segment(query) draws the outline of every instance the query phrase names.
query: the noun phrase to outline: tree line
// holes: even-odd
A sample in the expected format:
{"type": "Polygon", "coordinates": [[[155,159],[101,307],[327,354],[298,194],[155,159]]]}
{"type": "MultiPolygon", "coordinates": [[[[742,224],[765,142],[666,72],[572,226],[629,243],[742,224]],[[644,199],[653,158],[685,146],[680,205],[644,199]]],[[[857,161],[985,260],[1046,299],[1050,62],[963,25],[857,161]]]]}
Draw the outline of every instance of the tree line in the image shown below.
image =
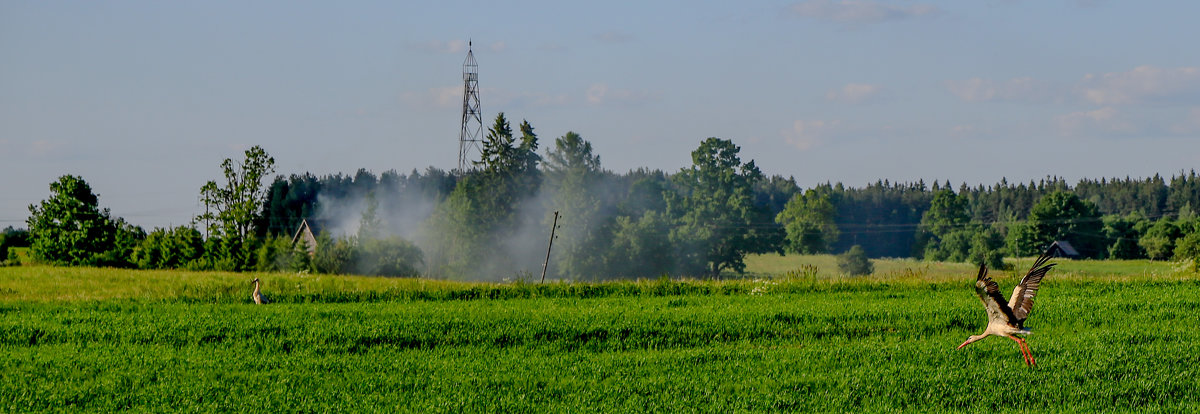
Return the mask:
{"type": "Polygon", "coordinates": [[[1083,179],[1071,187],[1063,178],[1049,177],[1035,182],[953,187],[949,181],[897,183],[884,180],[859,188],[827,183],[803,189],[791,177],[765,176],[754,162],[740,160],[740,148],[728,139],[707,138],[692,153],[692,165],[673,172],[645,169],[617,173],[604,169],[590,142],[572,131],[556,138],[544,152],[532,125],[524,120],[514,130],[504,114],[499,114],[483,139],[481,156],[470,171],[445,171],[431,167],[407,173],[358,171],[354,174],[274,176],[274,160],[259,146],[246,151],[244,161],[225,160],[221,165],[224,178],[206,183],[199,193],[207,209],[190,225],[147,232],[109,214],[81,177],[65,176],[51,184],[51,197],[30,208],[28,239],[34,259],[54,264],[233,270],[277,270],[494,280],[525,277],[540,270],[554,211],[562,215],[547,273],[563,279],[586,280],[677,275],[712,277],[744,271],[747,254],[796,252],[810,254],[861,251],[872,257],[913,257],[931,260],[985,262],[1001,268],[1003,257],[1034,255],[1055,241],[1067,241],[1087,258],[1194,260],[1200,255],[1200,223],[1193,209],[1200,200],[1200,184],[1194,171],[1165,178],[1083,179]],[[321,232],[313,253],[292,241],[301,220],[316,221],[339,218],[343,226],[321,232]]]}

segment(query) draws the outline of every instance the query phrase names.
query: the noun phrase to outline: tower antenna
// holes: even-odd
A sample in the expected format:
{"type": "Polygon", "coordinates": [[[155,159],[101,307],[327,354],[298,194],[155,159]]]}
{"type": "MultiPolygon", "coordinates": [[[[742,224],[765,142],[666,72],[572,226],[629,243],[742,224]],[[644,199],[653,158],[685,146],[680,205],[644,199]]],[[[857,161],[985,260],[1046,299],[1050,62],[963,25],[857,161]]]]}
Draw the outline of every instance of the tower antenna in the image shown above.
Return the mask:
{"type": "Polygon", "coordinates": [[[470,39],[468,45],[468,53],[463,65],[463,75],[464,87],[462,116],[459,143],[458,168],[457,172],[463,174],[473,167],[472,157],[481,155],[480,145],[482,132],[482,119],[478,86],[478,65],[473,55],[472,42],[470,39]]]}

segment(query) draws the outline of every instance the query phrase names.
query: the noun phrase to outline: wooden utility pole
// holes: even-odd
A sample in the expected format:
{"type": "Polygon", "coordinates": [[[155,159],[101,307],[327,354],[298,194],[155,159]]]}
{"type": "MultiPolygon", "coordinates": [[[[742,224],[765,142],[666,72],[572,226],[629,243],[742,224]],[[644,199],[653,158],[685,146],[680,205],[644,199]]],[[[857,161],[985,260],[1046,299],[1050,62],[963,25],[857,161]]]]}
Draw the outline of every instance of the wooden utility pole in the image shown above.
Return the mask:
{"type": "Polygon", "coordinates": [[[559,212],[555,210],[554,214],[554,218],[550,237],[547,250],[546,258],[544,262],[540,283],[544,283],[544,282],[548,267],[548,263],[554,239],[556,238],[555,234],[557,227],[557,221],[559,217],[559,212]]]}

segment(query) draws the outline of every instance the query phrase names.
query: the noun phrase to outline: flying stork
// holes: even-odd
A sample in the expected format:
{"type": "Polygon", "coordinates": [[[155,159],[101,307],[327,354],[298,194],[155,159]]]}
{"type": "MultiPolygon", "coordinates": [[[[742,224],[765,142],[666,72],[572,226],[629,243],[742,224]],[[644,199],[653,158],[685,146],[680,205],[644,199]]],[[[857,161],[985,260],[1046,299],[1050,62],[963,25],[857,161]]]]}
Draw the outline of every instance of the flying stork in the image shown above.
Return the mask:
{"type": "Polygon", "coordinates": [[[1034,299],[1042,279],[1055,264],[1047,264],[1051,257],[1052,250],[1048,250],[1037,259],[1018,285],[1014,289],[1010,300],[1006,302],[996,282],[987,275],[987,266],[981,262],[975,286],[976,293],[984,304],[988,317],[988,325],[982,334],[969,336],[967,340],[955,349],[960,349],[971,343],[981,340],[991,335],[1010,338],[1017,343],[1028,366],[1036,366],[1036,362],[1025,340],[1014,335],[1025,335],[1032,333],[1023,324],[1032,308],[1034,299]]]}

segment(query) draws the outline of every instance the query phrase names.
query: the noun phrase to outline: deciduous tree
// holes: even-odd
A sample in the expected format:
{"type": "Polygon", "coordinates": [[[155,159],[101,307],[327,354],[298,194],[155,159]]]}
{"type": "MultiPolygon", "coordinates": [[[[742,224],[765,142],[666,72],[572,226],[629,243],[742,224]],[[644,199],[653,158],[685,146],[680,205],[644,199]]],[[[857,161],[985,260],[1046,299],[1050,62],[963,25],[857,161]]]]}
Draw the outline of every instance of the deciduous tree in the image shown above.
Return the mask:
{"type": "Polygon", "coordinates": [[[715,279],[724,270],[745,271],[744,256],[749,253],[781,252],[782,233],[771,222],[769,211],[765,206],[755,204],[753,190],[755,183],[763,179],[763,175],[753,161],[743,164],[738,156],[740,148],[727,139],[707,138],[692,154],[693,166],[680,171],[673,178],[680,192],[669,196],[667,205],[669,213],[678,220],[678,224],[671,232],[671,241],[685,249],[682,258],[687,273],[702,271],[715,279]]]}
{"type": "Polygon", "coordinates": [[[1102,254],[1102,221],[1095,205],[1079,198],[1075,194],[1063,191],[1057,191],[1042,197],[1033,207],[1026,224],[1011,229],[1008,236],[1009,244],[1012,254],[1020,256],[1036,255],[1058,240],[1068,240],[1083,256],[1098,257],[1102,254]]]}
{"type": "Polygon", "coordinates": [[[783,210],[776,216],[775,221],[783,225],[786,233],[786,249],[792,252],[804,254],[813,254],[828,253],[833,243],[837,241],[840,233],[835,222],[836,209],[831,199],[829,186],[819,186],[802,193],[796,194],[785,206],[783,210]]]}
{"type": "Polygon", "coordinates": [[[263,180],[274,172],[274,161],[261,146],[255,146],[245,151],[245,159],[236,165],[232,159],[226,158],[221,165],[225,180],[223,186],[214,181],[209,181],[201,189],[201,197],[207,210],[197,218],[206,224],[210,234],[219,233],[222,237],[243,240],[250,236],[260,218],[268,188],[263,185],[263,180]]]}
{"type": "Polygon", "coordinates": [[[63,265],[92,265],[101,260],[104,253],[115,247],[117,228],[107,209],[99,209],[98,197],[80,176],[64,175],[50,185],[51,194],[49,198],[29,207],[31,215],[27,220],[31,241],[31,253],[36,260],[63,265]]]}

